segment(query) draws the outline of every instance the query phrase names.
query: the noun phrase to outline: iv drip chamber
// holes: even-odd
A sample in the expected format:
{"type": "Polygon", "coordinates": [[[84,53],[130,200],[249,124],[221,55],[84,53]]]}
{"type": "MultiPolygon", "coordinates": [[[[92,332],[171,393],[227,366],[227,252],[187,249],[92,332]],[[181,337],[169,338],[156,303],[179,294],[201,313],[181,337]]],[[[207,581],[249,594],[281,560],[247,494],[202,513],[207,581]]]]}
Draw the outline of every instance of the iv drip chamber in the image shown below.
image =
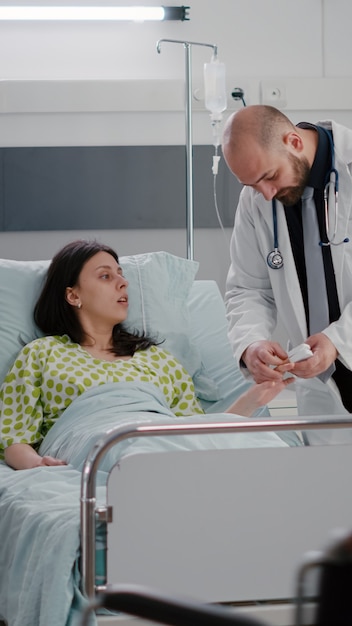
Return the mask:
{"type": "Polygon", "coordinates": [[[204,77],[205,99],[205,107],[213,114],[220,114],[227,109],[226,82],[225,64],[214,58],[210,62],[204,64],[204,77]]]}

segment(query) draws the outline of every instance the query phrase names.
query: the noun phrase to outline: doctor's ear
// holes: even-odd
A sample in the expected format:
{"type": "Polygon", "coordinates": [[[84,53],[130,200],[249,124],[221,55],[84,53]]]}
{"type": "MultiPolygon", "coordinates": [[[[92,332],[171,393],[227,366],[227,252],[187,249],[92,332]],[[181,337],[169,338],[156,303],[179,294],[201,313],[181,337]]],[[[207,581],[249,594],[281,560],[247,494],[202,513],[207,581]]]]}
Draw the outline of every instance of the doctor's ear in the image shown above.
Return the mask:
{"type": "Polygon", "coordinates": [[[302,137],[301,138],[300,134],[294,131],[289,131],[291,132],[286,133],[283,138],[283,141],[286,147],[292,152],[302,152],[304,148],[302,137]]]}

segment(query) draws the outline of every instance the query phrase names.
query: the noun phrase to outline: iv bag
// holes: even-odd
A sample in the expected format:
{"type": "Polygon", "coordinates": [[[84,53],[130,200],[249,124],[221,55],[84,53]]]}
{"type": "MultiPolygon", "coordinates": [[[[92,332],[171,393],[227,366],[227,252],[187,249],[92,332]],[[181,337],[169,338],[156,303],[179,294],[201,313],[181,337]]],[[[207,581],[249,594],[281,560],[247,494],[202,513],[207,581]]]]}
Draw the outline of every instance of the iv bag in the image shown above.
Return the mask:
{"type": "Polygon", "coordinates": [[[225,64],[216,59],[212,59],[210,63],[204,63],[204,76],[205,98],[205,106],[211,113],[218,114],[222,113],[227,108],[226,85],[225,64]]]}

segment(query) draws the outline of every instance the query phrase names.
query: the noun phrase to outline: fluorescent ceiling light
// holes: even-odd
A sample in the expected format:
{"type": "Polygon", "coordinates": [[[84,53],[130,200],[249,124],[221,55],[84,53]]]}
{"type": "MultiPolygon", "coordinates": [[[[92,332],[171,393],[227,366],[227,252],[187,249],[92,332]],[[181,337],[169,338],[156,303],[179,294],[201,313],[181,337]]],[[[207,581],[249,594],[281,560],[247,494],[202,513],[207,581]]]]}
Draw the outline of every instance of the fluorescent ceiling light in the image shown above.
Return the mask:
{"type": "Polygon", "coordinates": [[[106,21],[112,20],[141,21],[155,20],[159,21],[164,20],[179,20],[183,21],[189,19],[187,11],[189,7],[182,6],[176,7],[152,6],[130,6],[124,7],[102,6],[54,6],[50,7],[40,6],[0,6],[0,20],[31,20],[36,21],[55,20],[106,21]]]}

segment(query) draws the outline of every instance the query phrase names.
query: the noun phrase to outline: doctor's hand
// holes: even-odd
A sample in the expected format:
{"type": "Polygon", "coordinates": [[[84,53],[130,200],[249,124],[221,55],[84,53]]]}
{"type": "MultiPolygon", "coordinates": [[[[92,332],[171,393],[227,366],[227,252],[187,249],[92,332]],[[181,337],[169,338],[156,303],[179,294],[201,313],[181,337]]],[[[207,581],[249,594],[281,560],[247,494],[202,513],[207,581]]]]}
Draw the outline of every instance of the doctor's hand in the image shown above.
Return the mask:
{"type": "Polygon", "coordinates": [[[265,340],[251,343],[242,355],[242,359],[248,369],[253,377],[256,383],[261,383],[267,381],[277,381],[282,380],[284,373],[293,371],[295,364],[289,362],[287,353],[279,343],[265,340]]]}
{"type": "Polygon", "coordinates": [[[296,362],[293,372],[295,375],[301,378],[311,378],[317,376],[326,370],[336,359],[338,355],[338,352],[336,348],[329,338],[324,333],[319,333],[309,337],[305,341],[310,347],[313,353],[313,356],[303,361],[296,362]]]}

